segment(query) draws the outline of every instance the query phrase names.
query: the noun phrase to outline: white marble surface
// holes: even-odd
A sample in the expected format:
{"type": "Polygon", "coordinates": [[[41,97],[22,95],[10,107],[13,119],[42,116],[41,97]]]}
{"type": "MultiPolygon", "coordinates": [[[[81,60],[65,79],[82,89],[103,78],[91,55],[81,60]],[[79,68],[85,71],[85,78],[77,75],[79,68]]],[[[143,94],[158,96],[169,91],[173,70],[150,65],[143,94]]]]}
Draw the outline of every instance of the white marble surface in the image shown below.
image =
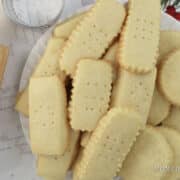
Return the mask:
{"type": "MultiPolygon", "coordinates": [[[[17,25],[8,20],[5,16],[2,9],[1,0],[0,2],[0,44],[3,44],[9,47],[10,52],[2,86],[0,89],[0,180],[36,180],[40,179],[35,174],[35,163],[34,158],[32,155],[24,137],[18,115],[13,109],[15,101],[15,96],[18,90],[20,77],[25,63],[29,53],[36,42],[39,38],[47,29],[31,29],[17,25]]],[[[65,5],[61,16],[62,18],[68,14],[71,14],[81,7],[93,2],[93,0],[65,0],[65,5]]]]}

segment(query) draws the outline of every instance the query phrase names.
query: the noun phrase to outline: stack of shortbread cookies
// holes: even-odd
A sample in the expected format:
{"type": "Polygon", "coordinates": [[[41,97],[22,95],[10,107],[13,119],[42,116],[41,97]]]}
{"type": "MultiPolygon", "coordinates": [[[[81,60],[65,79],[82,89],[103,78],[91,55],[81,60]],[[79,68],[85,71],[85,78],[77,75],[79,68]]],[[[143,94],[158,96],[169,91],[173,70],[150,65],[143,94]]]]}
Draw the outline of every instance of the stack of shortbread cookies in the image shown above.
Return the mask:
{"type": "Polygon", "coordinates": [[[94,6],[88,11],[71,18],[55,27],[42,56],[29,81],[29,85],[20,94],[17,99],[16,110],[29,117],[31,150],[37,157],[37,174],[47,180],[64,180],[69,169],[73,174],[73,180],[112,180],[114,176],[119,176],[126,180],[160,180],[164,179],[173,180],[180,178],[178,170],[180,163],[180,86],[178,79],[180,75],[180,32],[160,31],[160,0],[130,0],[127,9],[116,0],[97,0],[94,6]]]}

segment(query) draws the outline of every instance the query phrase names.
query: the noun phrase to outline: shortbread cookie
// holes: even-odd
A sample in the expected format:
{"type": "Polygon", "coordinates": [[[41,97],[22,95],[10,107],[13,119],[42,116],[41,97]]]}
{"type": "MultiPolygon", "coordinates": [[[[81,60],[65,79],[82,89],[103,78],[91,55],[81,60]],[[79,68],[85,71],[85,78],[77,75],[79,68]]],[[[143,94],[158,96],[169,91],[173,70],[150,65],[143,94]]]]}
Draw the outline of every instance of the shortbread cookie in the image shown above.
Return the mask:
{"type": "Polygon", "coordinates": [[[161,31],[160,35],[160,39],[159,54],[158,62],[159,62],[163,61],[166,56],[175,49],[180,48],[180,31],[161,31]]]}
{"type": "Polygon", "coordinates": [[[81,13],[76,16],[74,16],[61,23],[56,26],[53,32],[53,36],[55,36],[57,38],[61,38],[68,39],[68,38],[72,31],[76,26],[76,25],[80,23],[80,22],[83,18],[85,14],[86,13],[81,13]]]}
{"type": "Polygon", "coordinates": [[[127,70],[132,72],[141,73],[146,73],[152,70],[156,63],[158,56],[159,45],[160,23],[160,0],[152,0],[148,1],[140,0],[131,0],[129,3],[129,7],[127,20],[124,28],[120,38],[120,42],[118,50],[118,60],[121,66],[127,70]]]}
{"type": "Polygon", "coordinates": [[[17,111],[22,113],[23,115],[28,116],[29,116],[29,103],[28,92],[28,88],[30,87],[26,87],[20,94],[20,95],[16,102],[15,108],[17,111]]]}
{"type": "Polygon", "coordinates": [[[60,179],[49,177],[45,177],[47,176],[43,177],[43,180],[58,180],[60,179]]]}
{"type": "Polygon", "coordinates": [[[162,127],[158,128],[159,132],[163,134],[163,135],[166,139],[173,151],[174,155],[173,162],[169,167],[170,168],[167,172],[166,178],[163,179],[168,180],[176,180],[180,179],[180,175],[179,171],[180,165],[180,134],[176,131],[172,129],[168,128],[167,128],[162,127]]]}
{"type": "Polygon", "coordinates": [[[152,102],[149,115],[148,119],[148,123],[155,126],[162,122],[168,115],[170,111],[170,103],[163,97],[156,87],[153,95],[153,97],[152,102]]]}
{"type": "Polygon", "coordinates": [[[60,179],[49,177],[44,177],[43,176],[44,180],[58,180],[60,179]]]}
{"type": "Polygon", "coordinates": [[[64,180],[67,172],[72,162],[74,154],[77,150],[78,146],[79,134],[79,132],[77,132],[71,131],[71,136],[69,145],[64,155],[60,156],[46,156],[40,155],[38,156],[37,165],[37,174],[42,177],[50,177],[59,180],[64,180]]]}
{"type": "Polygon", "coordinates": [[[125,180],[160,180],[164,178],[167,172],[165,171],[167,170],[161,170],[160,168],[166,167],[170,166],[173,161],[173,153],[171,148],[162,134],[155,129],[151,127],[146,127],[144,131],[137,137],[137,139],[128,155],[123,164],[122,168],[119,173],[119,177],[120,176],[125,180]]]}
{"type": "Polygon", "coordinates": [[[73,80],[73,87],[72,94],[69,111],[70,115],[71,125],[73,129],[85,131],[92,131],[96,127],[99,120],[107,111],[109,106],[112,84],[112,69],[111,65],[104,61],[99,60],[82,59],[78,64],[75,76],[73,80]]]}
{"type": "Polygon", "coordinates": [[[180,133],[180,108],[176,107],[172,107],[169,115],[166,119],[162,122],[164,126],[172,128],[176,130],[180,133]]]}
{"type": "Polygon", "coordinates": [[[92,134],[93,133],[88,132],[84,132],[81,137],[80,145],[83,147],[85,147],[88,143],[92,134]]]}
{"type": "Polygon", "coordinates": [[[143,120],[145,123],[148,117],[149,111],[151,105],[155,82],[156,76],[156,68],[154,68],[152,72],[143,75],[139,74],[135,74],[130,72],[123,69],[120,70],[118,77],[118,79],[113,89],[112,99],[111,106],[114,107],[118,107],[118,106],[131,108],[134,109],[141,114],[143,120]]]}
{"type": "Polygon", "coordinates": [[[105,55],[103,59],[104,59],[109,62],[113,65],[113,82],[115,82],[117,77],[118,69],[119,68],[118,65],[117,59],[116,57],[118,45],[118,42],[115,42],[108,50],[105,55]]]}
{"type": "Polygon", "coordinates": [[[31,78],[30,82],[29,91],[29,102],[30,124],[30,138],[32,151],[34,154],[51,155],[62,155],[65,151],[67,147],[68,143],[69,128],[67,122],[67,115],[66,104],[67,106],[66,94],[64,85],[57,76],[50,76],[52,77],[31,78]]]}
{"type": "Polygon", "coordinates": [[[143,128],[141,117],[134,111],[117,108],[112,108],[101,120],[97,127],[93,133],[80,158],[74,169],[74,180],[109,180],[113,178],[118,170],[121,166],[126,156],[134,142],[138,134],[140,129],[143,128]]]}
{"type": "MultiPolygon", "coordinates": [[[[35,70],[32,75],[34,77],[44,77],[53,75],[58,74],[60,75],[62,80],[66,79],[65,78],[64,74],[59,69],[58,58],[59,60],[59,50],[63,45],[65,41],[64,39],[60,38],[54,38],[54,37],[49,40],[45,51],[43,56],[40,60],[40,61],[36,67],[35,70]]],[[[29,111],[28,89],[29,87],[27,86],[24,91],[21,92],[21,96],[18,99],[16,103],[15,109],[19,112],[23,113],[24,115],[29,116],[29,111]]]]}
{"type": "Polygon", "coordinates": [[[60,67],[68,74],[73,75],[74,71],[75,71],[75,67],[79,59],[86,58],[93,58],[97,59],[101,57],[109,45],[112,41],[119,33],[125,17],[125,10],[122,4],[121,4],[116,0],[98,0],[95,5],[86,15],[77,27],[73,31],[63,49],[61,53],[60,60],[60,67]]]}
{"type": "Polygon", "coordinates": [[[111,63],[113,64],[111,65],[117,66],[117,61],[115,60],[117,60],[116,56],[118,48],[118,42],[116,41],[108,50],[104,56],[104,59],[110,62],[111,63]]]}
{"type": "MultiPolygon", "coordinates": [[[[48,42],[47,46],[45,50],[44,54],[41,59],[39,63],[35,69],[32,76],[37,77],[44,77],[59,74],[61,74],[61,69],[59,67],[59,57],[60,49],[63,45],[65,41],[64,39],[60,38],[56,38],[52,37],[48,42]]],[[[63,77],[62,78],[63,80],[63,77]]]]}
{"type": "Polygon", "coordinates": [[[158,79],[159,87],[162,92],[167,99],[168,100],[173,104],[179,106],[180,106],[180,84],[178,80],[180,76],[180,68],[179,70],[180,64],[180,49],[177,50],[173,52],[162,62],[160,67],[158,79]]]}
{"type": "Polygon", "coordinates": [[[1,85],[4,73],[7,61],[8,57],[8,48],[2,45],[0,45],[0,88],[1,86],[1,85]]]}

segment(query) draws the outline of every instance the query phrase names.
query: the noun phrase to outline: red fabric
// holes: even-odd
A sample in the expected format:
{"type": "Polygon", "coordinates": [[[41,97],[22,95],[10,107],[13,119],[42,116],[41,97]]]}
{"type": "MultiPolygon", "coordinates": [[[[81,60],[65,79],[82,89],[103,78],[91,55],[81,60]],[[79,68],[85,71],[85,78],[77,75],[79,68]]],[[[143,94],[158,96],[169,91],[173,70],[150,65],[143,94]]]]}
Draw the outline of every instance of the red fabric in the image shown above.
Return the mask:
{"type": "Polygon", "coordinates": [[[176,12],[176,10],[174,6],[168,6],[166,10],[166,14],[167,13],[175,18],[180,21],[180,13],[176,12]]]}

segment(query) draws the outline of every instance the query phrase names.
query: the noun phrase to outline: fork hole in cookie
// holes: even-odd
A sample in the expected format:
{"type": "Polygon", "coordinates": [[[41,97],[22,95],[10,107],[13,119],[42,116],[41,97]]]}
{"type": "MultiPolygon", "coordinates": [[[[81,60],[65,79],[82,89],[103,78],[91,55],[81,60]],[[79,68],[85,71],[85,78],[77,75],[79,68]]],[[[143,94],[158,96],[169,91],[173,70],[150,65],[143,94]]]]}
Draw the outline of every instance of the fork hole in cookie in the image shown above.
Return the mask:
{"type": "Polygon", "coordinates": [[[90,32],[89,35],[90,39],[92,36],[92,34],[90,32]]]}
{"type": "Polygon", "coordinates": [[[45,127],[46,127],[46,123],[43,123],[42,126],[45,127]]]}
{"type": "Polygon", "coordinates": [[[136,18],[136,21],[139,22],[140,22],[140,18],[136,18]]]}
{"type": "Polygon", "coordinates": [[[141,82],[139,82],[139,84],[141,87],[143,83],[141,82]]]}
{"type": "Polygon", "coordinates": [[[129,94],[134,95],[134,92],[132,91],[129,92],[131,93],[129,94]]]}
{"type": "Polygon", "coordinates": [[[97,27],[96,24],[92,24],[93,28],[96,28],[97,27]]]}

